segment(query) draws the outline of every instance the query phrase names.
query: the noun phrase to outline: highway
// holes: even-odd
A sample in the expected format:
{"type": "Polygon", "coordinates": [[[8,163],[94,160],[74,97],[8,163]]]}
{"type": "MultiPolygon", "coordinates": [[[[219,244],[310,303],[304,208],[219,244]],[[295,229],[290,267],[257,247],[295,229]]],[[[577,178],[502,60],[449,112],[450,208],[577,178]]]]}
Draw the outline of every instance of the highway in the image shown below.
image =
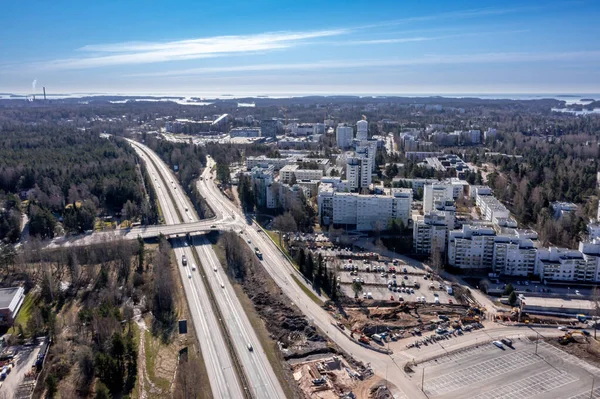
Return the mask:
{"type": "MultiPolygon", "coordinates": [[[[210,380],[213,397],[226,398],[242,398],[244,395],[225,341],[221,334],[218,320],[212,309],[206,290],[197,272],[192,274],[191,267],[194,258],[191,249],[181,240],[175,240],[174,245],[174,250],[178,263],[177,267],[180,273],[192,320],[197,335],[206,369],[210,380]],[[184,254],[188,260],[188,267],[181,266],[184,254]]],[[[142,158],[146,158],[145,165],[153,180],[166,224],[171,225],[181,222],[174,205],[169,195],[169,187],[177,187],[177,183],[166,187],[161,176],[165,176],[164,180],[170,183],[170,172],[163,170],[159,171],[155,166],[160,164],[148,159],[149,155],[144,152],[144,148],[133,143],[134,148],[142,158]]],[[[187,213],[193,213],[191,207],[187,213]]]]}
{"type": "MultiPolygon", "coordinates": [[[[192,297],[204,300],[209,304],[203,304],[204,308],[210,308],[210,296],[205,287],[200,272],[205,277],[212,291],[224,323],[231,338],[231,342],[244,371],[251,395],[257,398],[285,398],[284,392],[242,306],[221,265],[209,242],[203,237],[194,237],[193,241],[194,247],[188,247],[186,242],[182,239],[182,248],[176,248],[176,252],[181,251],[181,255],[185,254],[189,262],[188,267],[180,267],[183,280],[189,280],[198,288],[198,292],[191,292],[192,297]],[[194,261],[193,248],[201,261],[194,272],[192,265],[194,261]]],[[[151,159],[159,168],[159,172],[170,185],[171,193],[183,218],[192,224],[198,223],[198,218],[192,206],[168,168],[156,155],[143,146],[133,142],[136,149],[143,152],[144,156],[151,159]]],[[[221,214],[210,223],[218,223],[220,228],[226,223],[230,225],[235,223],[235,216],[231,214],[221,214]]],[[[163,198],[172,218],[172,203],[171,198],[163,198]]],[[[207,331],[219,331],[218,325],[212,327],[207,331]]],[[[206,168],[204,173],[207,178],[211,168],[206,168]]],[[[217,319],[213,313],[213,319],[217,319]]]]}

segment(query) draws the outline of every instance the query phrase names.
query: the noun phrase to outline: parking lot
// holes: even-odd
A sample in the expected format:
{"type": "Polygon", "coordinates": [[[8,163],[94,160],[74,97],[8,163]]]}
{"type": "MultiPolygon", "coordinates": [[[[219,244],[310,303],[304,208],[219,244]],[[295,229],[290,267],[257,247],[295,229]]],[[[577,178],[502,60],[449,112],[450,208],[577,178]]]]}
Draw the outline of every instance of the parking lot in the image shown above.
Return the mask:
{"type": "Polygon", "coordinates": [[[355,297],[352,288],[352,282],[359,281],[363,286],[363,291],[360,295],[371,293],[372,299],[377,300],[389,300],[393,297],[395,301],[401,298],[405,301],[420,301],[416,298],[424,298],[423,302],[436,303],[436,297],[439,303],[446,304],[453,300],[452,296],[448,295],[445,282],[433,281],[423,271],[400,262],[396,266],[391,263],[386,265],[382,262],[371,261],[367,262],[357,260],[349,261],[341,261],[337,271],[342,291],[349,297],[355,297]]]}
{"type": "Polygon", "coordinates": [[[528,340],[518,340],[513,343],[513,349],[505,345],[503,350],[490,343],[484,344],[422,363],[415,367],[415,378],[419,381],[423,381],[423,389],[429,398],[450,398],[465,397],[481,399],[496,399],[501,398],[516,399],[535,398],[533,399],[562,398],[569,399],[590,397],[594,377],[600,377],[600,369],[593,366],[546,343],[539,343],[536,354],[536,344],[528,340]]]}

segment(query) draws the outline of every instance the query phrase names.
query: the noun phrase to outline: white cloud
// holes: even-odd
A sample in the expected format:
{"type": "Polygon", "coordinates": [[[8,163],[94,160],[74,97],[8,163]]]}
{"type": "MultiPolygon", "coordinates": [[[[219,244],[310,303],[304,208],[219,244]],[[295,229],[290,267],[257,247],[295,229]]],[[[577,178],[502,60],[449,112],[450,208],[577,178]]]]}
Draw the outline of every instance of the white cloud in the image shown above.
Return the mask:
{"type": "Polygon", "coordinates": [[[154,77],[187,76],[211,73],[221,73],[267,71],[340,69],[370,67],[385,67],[447,64],[471,64],[494,63],[517,63],[561,61],[583,61],[587,60],[600,61],[600,51],[582,51],[580,52],[542,52],[538,53],[516,52],[488,53],[457,55],[429,55],[418,58],[377,60],[373,59],[360,61],[347,60],[324,61],[308,63],[269,64],[240,65],[216,67],[205,67],[150,73],[145,73],[126,75],[130,77],[154,77]]]}
{"type": "Polygon", "coordinates": [[[78,49],[85,52],[93,52],[94,54],[81,57],[57,60],[42,64],[48,69],[79,69],[120,65],[143,64],[206,58],[211,58],[226,55],[264,51],[288,48],[301,44],[305,40],[340,35],[348,32],[343,29],[328,30],[307,32],[276,32],[252,35],[234,36],[222,36],[165,42],[128,42],[112,44],[88,45],[78,49]]]}

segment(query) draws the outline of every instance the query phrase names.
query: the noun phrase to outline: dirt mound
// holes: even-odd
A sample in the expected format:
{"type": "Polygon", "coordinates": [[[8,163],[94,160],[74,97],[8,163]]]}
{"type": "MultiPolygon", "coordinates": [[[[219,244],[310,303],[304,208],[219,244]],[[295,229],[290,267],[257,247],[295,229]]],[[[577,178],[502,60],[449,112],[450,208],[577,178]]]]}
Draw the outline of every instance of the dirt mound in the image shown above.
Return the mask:
{"type": "MultiPolygon", "coordinates": [[[[244,266],[243,279],[239,282],[263,320],[268,321],[265,325],[274,340],[279,342],[284,354],[284,358],[296,358],[315,353],[326,353],[330,351],[325,338],[309,323],[307,319],[295,306],[291,306],[287,298],[280,289],[272,280],[260,263],[252,253],[248,253],[244,266]]],[[[248,247],[240,239],[240,250],[249,251],[248,247]]]]}

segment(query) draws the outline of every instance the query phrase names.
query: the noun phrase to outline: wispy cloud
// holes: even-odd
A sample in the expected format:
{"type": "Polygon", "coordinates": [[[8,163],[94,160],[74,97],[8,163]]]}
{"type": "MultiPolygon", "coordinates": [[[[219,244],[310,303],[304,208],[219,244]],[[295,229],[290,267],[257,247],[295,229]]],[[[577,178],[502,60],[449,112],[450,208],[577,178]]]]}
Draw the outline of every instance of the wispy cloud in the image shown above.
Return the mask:
{"type": "MultiPolygon", "coordinates": [[[[376,24],[314,31],[294,32],[273,32],[256,34],[229,36],[219,36],[162,42],[127,42],[107,44],[90,44],[77,49],[77,56],[37,64],[33,65],[39,69],[70,70],[125,65],[148,64],[219,57],[287,49],[302,45],[319,43],[326,44],[320,39],[344,35],[364,33],[375,28],[400,25],[411,22],[422,22],[447,19],[481,18],[487,16],[521,12],[538,9],[534,7],[522,7],[520,8],[484,8],[411,17],[381,22],[376,24]]],[[[385,44],[414,42],[443,39],[443,36],[430,37],[420,35],[416,37],[400,38],[386,38],[370,40],[352,40],[341,44],[385,44]]]]}
{"type": "Polygon", "coordinates": [[[596,51],[564,52],[541,52],[537,53],[517,52],[485,53],[461,55],[430,55],[417,58],[403,59],[369,60],[358,61],[348,60],[325,61],[310,63],[266,64],[240,65],[217,67],[206,67],[149,73],[131,74],[127,77],[162,77],[185,76],[220,73],[270,71],[305,70],[346,69],[350,68],[408,66],[420,65],[453,64],[498,63],[510,63],[560,61],[564,60],[575,61],[600,61],[600,50],[596,51]]]}
{"type": "Polygon", "coordinates": [[[479,37],[485,35],[498,35],[522,33],[530,31],[525,29],[521,29],[519,30],[497,31],[484,31],[454,34],[435,36],[400,37],[396,37],[379,39],[354,40],[336,43],[340,45],[357,45],[380,44],[388,44],[403,43],[440,40],[461,38],[470,37],[479,37]]]}
{"type": "Polygon", "coordinates": [[[333,29],[329,30],[302,32],[275,32],[252,35],[234,36],[222,36],[165,42],[130,42],[83,46],[79,51],[91,53],[90,55],[76,58],[62,59],[44,63],[47,69],[79,69],[119,65],[142,64],[218,57],[218,56],[265,51],[289,48],[301,44],[306,40],[334,36],[348,33],[346,29],[333,29]]]}

